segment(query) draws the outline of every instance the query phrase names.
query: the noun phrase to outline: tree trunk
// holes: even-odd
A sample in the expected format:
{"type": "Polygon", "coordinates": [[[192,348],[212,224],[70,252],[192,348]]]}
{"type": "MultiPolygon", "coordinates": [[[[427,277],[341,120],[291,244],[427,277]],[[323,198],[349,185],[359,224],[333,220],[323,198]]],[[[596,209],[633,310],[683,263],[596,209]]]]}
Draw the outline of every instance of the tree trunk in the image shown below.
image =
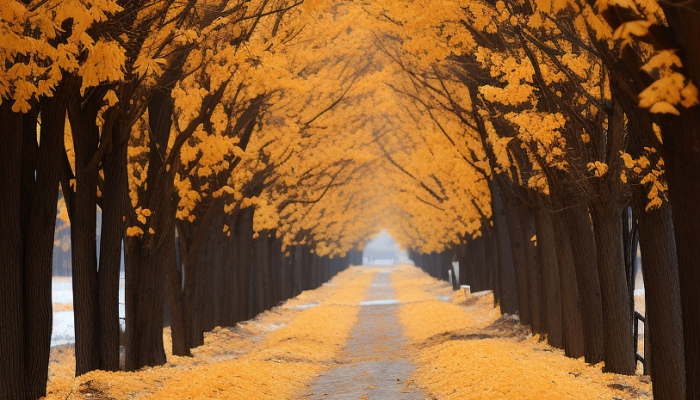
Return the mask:
{"type": "Polygon", "coordinates": [[[576,267],[576,275],[580,299],[581,315],[584,335],[585,359],[588,363],[595,364],[603,360],[605,346],[600,284],[597,265],[595,240],[588,210],[585,200],[579,196],[575,196],[564,210],[572,250],[576,267]]]}
{"type": "Polygon", "coordinates": [[[309,251],[310,278],[310,284],[309,289],[312,290],[318,287],[320,267],[319,264],[319,257],[317,257],[315,253],[310,253],[311,247],[306,250],[309,251]]]}
{"type": "Polygon", "coordinates": [[[540,199],[535,214],[537,237],[538,258],[541,270],[542,303],[545,305],[543,322],[547,322],[544,329],[547,333],[548,343],[554,347],[564,348],[562,304],[562,297],[555,237],[551,214],[551,207],[547,199],[540,199]]]}
{"type": "Polygon", "coordinates": [[[120,333],[119,318],[119,284],[121,264],[122,247],[125,225],[123,219],[126,209],[128,193],[128,185],[126,173],[127,147],[128,134],[121,125],[113,130],[111,151],[107,153],[103,162],[104,176],[104,191],[102,203],[102,225],[100,247],[98,279],[99,326],[100,346],[100,369],[107,371],[117,371],[119,367],[119,337],[120,333]]]}
{"type": "Polygon", "coordinates": [[[643,186],[635,185],[632,188],[634,213],[638,221],[639,237],[643,263],[642,270],[644,279],[646,307],[645,339],[650,336],[650,349],[645,345],[645,353],[649,350],[654,360],[651,372],[655,399],[684,399],[686,379],[684,364],[684,354],[681,306],[679,292],[679,279],[676,261],[676,253],[671,206],[665,202],[660,208],[646,211],[647,191],[643,186]]]}
{"type": "Polygon", "coordinates": [[[269,261],[266,246],[267,248],[267,240],[265,232],[261,232],[259,236],[254,239],[255,261],[254,272],[255,270],[255,315],[267,309],[268,303],[268,287],[270,275],[269,272],[269,261]]]}
{"type": "Polygon", "coordinates": [[[168,260],[167,268],[168,268],[167,274],[168,286],[167,293],[169,297],[170,310],[171,314],[171,326],[172,354],[178,356],[191,356],[190,348],[184,316],[182,283],[182,276],[175,261],[175,249],[173,249],[173,255],[172,259],[168,260]]]}
{"type": "Polygon", "coordinates": [[[482,232],[482,236],[478,237],[475,249],[476,261],[475,265],[476,269],[474,273],[474,282],[472,291],[477,292],[491,289],[491,276],[492,266],[490,262],[486,247],[488,238],[484,236],[489,234],[486,232],[482,232]]]}
{"type": "Polygon", "coordinates": [[[0,197],[0,255],[0,269],[3,274],[0,280],[0,325],[4,331],[0,338],[0,399],[31,399],[30,393],[38,393],[38,386],[30,391],[27,385],[25,362],[25,314],[22,223],[21,219],[23,204],[21,193],[21,180],[23,149],[22,136],[22,114],[11,112],[11,102],[5,101],[0,106],[0,180],[2,190],[0,197]]]}
{"type": "Polygon", "coordinates": [[[152,214],[149,222],[155,233],[144,232],[143,236],[126,237],[125,251],[130,254],[126,261],[126,321],[127,325],[126,344],[126,370],[133,371],[145,366],[163,365],[166,361],[163,343],[163,324],[167,262],[174,247],[164,244],[169,241],[174,242],[174,223],[175,210],[171,198],[174,187],[172,179],[165,178],[165,180],[153,182],[154,189],[161,187],[153,195],[153,201],[148,202],[152,214]]]}
{"type": "Polygon", "coordinates": [[[632,324],[630,317],[631,304],[628,295],[628,289],[624,266],[622,232],[622,207],[612,198],[603,195],[600,201],[595,203],[592,213],[596,243],[598,271],[599,271],[604,335],[605,333],[605,371],[630,375],[635,373],[634,345],[633,338],[630,332],[632,324]]]}
{"type": "Polygon", "coordinates": [[[475,246],[476,239],[467,238],[467,243],[458,246],[457,251],[458,256],[459,276],[459,285],[471,285],[473,280],[471,271],[473,267],[473,256],[472,251],[475,246]]]}
{"type": "Polygon", "coordinates": [[[24,249],[25,266],[26,332],[26,363],[28,384],[33,397],[45,396],[49,360],[53,312],[52,305],[52,258],[58,196],[58,186],[61,167],[63,138],[66,114],[66,97],[68,90],[62,83],[53,97],[41,99],[41,113],[42,123],[36,175],[36,183],[32,208],[24,249]]]}
{"type": "MultiPolygon", "coordinates": [[[[238,251],[236,244],[235,235],[227,235],[224,241],[224,246],[223,251],[224,257],[224,261],[222,282],[227,289],[223,306],[224,322],[224,326],[233,326],[239,321],[236,321],[235,309],[236,305],[237,287],[235,277],[235,264],[234,259],[238,251]]],[[[236,229],[232,227],[231,229],[236,229]]]]}
{"type": "Polygon", "coordinates": [[[237,247],[240,252],[236,258],[238,262],[236,266],[237,276],[237,281],[239,289],[238,309],[239,313],[238,321],[243,321],[250,318],[249,308],[250,300],[250,281],[252,273],[252,260],[253,256],[252,249],[252,223],[253,213],[252,209],[245,209],[240,211],[236,225],[236,234],[238,243],[237,247]]]}
{"type": "Polygon", "coordinates": [[[523,325],[530,325],[532,321],[531,319],[528,288],[529,288],[527,270],[527,257],[524,240],[523,228],[520,219],[517,201],[513,193],[510,192],[511,189],[502,184],[501,191],[510,239],[512,255],[517,291],[518,306],[520,321],[523,325]]]}
{"type": "Polygon", "coordinates": [[[521,204],[519,213],[523,232],[523,241],[525,247],[528,289],[527,287],[532,333],[543,333],[543,329],[540,312],[541,308],[541,291],[542,293],[538,254],[538,249],[534,240],[537,234],[533,212],[527,205],[521,204]]]}
{"type": "MultiPolygon", "coordinates": [[[[166,157],[172,122],[173,101],[170,95],[168,88],[154,92],[148,106],[150,134],[147,176],[143,186],[139,188],[139,205],[151,212],[146,223],[139,224],[143,231],[141,235],[127,237],[124,249],[132,255],[127,257],[126,274],[126,304],[127,318],[126,369],[132,371],[142,367],[160,365],[166,362],[162,336],[168,251],[173,248],[163,244],[168,240],[173,240],[175,215],[176,208],[173,202],[175,168],[167,168],[163,162],[166,157]]],[[[137,224],[135,213],[131,212],[130,223],[137,224]]]]}
{"type": "MultiPolygon", "coordinates": [[[[71,236],[73,297],[75,332],[76,375],[81,375],[99,368],[101,363],[100,356],[100,332],[98,298],[96,238],[97,165],[91,165],[91,160],[94,156],[99,144],[99,130],[90,119],[91,112],[86,113],[88,118],[82,119],[83,111],[77,102],[78,100],[73,101],[68,111],[72,130],[75,155],[75,190],[71,206],[72,210],[69,214],[71,218],[71,236]]],[[[76,90],[72,95],[78,95],[76,90]]]]}
{"type": "Polygon", "coordinates": [[[494,181],[489,181],[489,186],[491,190],[493,215],[495,225],[498,248],[498,261],[499,303],[502,313],[515,314],[518,310],[518,299],[513,261],[512,250],[510,239],[509,228],[506,218],[503,202],[500,190],[494,181]]]}
{"type": "MultiPolygon", "coordinates": [[[[700,379],[694,379],[700,375],[700,298],[697,294],[697,289],[700,285],[700,247],[697,242],[700,232],[700,211],[697,206],[700,202],[700,109],[697,105],[689,109],[682,109],[680,117],[670,115],[660,118],[665,150],[664,157],[672,210],[677,252],[683,322],[686,378],[687,376],[686,391],[688,399],[700,399],[700,379]]],[[[700,34],[700,16],[694,8],[691,12],[679,2],[670,2],[666,4],[661,4],[669,26],[668,32],[680,49],[685,75],[697,85],[700,80],[700,44],[695,40],[700,34]]]]}
{"type": "MultiPolygon", "coordinates": [[[[168,258],[167,245],[155,246],[152,234],[144,241],[134,237],[127,238],[125,251],[132,253],[127,259],[126,272],[126,367],[126,371],[134,371],[146,366],[155,366],[164,364],[166,360],[162,335],[163,329],[165,274],[166,263],[168,258]]],[[[170,200],[165,198],[164,204],[154,211],[154,217],[159,213],[165,213],[169,206],[170,200]]]]}
{"type": "MultiPolygon", "coordinates": [[[[669,196],[673,212],[673,222],[676,242],[683,322],[686,377],[686,391],[688,399],[700,399],[700,379],[691,378],[700,376],[700,306],[700,298],[697,294],[697,289],[700,285],[700,247],[697,242],[700,232],[700,211],[697,206],[700,202],[700,134],[700,125],[687,125],[675,131],[668,130],[669,134],[664,139],[667,144],[671,137],[685,130],[696,129],[698,140],[693,148],[689,146],[685,149],[696,149],[692,152],[683,150],[679,147],[671,151],[671,156],[665,156],[666,167],[669,189],[669,196]]],[[[698,112],[697,107],[684,113],[698,112]]],[[[663,132],[667,132],[667,128],[663,126],[663,132]]],[[[700,124],[700,117],[696,123],[700,124]]]]}
{"type": "MultiPolygon", "coordinates": [[[[190,224],[187,228],[183,229],[182,237],[187,244],[185,251],[185,246],[181,246],[182,257],[185,261],[183,266],[184,274],[184,285],[182,291],[183,302],[182,300],[184,332],[175,334],[178,338],[183,334],[187,342],[185,346],[185,353],[189,353],[191,348],[199,346],[203,344],[203,340],[200,314],[200,288],[202,284],[200,282],[202,272],[198,266],[199,252],[204,240],[197,241],[196,238],[188,240],[188,236],[193,234],[197,236],[204,235],[205,226],[200,225],[194,227],[190,224]]],[[[171,303],[173,307],[177,306],[177,302],[171,303]]],[[[174,326],[170,329],[177,329],[180,327],[174,326]]],[[[184,221],[183,225],[188,224],[184,221]]]]}
{"type": "Polygon", "coordinates": [[[499,268],[500,262],[498,252],[498,244],[497,233],[495,229],[489,225],[487,227],[488,235],[486,236],[485,249],[486,261],[491,267],[491,287],[493,291],[493,303],[495,309],[500,303],[500,281],[499,268]]]}
{"type": "Polygon", "coordinates": [[[225,234],[222,232],[223,223],[222,219],[218,219],[210,225],[211,234],[210,243],[211,244],[209,276],[211,289],[211,306],[212,311],[210,324],[207,328],[208,331],[216,327],[223,326],[222,315],[222,301],[224,297],[226,289],[224,288],[222,279],[223,275],[223,246],[222,242],[225,234]]]}
{"type": "Polygon", "coordinates": [[[565,354],[569,357],[576,358],[583,356],[585,352],[583,326],[577,275],[572,247],[573,243],[571,239],[564,210],[565,206],[561,198],[561,190],[550,181],[550,190],[552,194],[552,211],[551,216],[559,270],[562,316],[562,328],[565,354]]]}
{"type": "Polygon", "coordinates": [[[209,224],[206,228],[208,233],[206,245],[200,253],[198,258],[197,267],[200,271],[199,290],[200,296],[198,304],[197,314],[201,321],[201,329],[196,333],[203,338],[204,334],[214,328],[216,294],[217,294],[214,274],[215,268],[215,257],[216,247],[215,242],[216,238],[213,226],[209,224]]]}

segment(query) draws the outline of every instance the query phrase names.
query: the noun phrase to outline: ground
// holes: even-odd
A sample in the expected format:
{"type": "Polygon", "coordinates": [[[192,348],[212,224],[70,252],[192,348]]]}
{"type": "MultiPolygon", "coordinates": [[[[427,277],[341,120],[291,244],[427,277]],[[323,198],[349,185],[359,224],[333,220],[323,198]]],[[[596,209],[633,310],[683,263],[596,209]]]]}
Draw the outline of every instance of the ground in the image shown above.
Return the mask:
{"type": "Polygon", "coordinates": [[[651,399],[651,386],[647,377],[601,373],[602,365],[590,366],[583,361],[566,358],[560,350],[551,348],[538,336],[533,337],[512,317],[502,316],[492,307],[493,297],[488,293],[472,294],[452,291],[448,284],[431,278],[418,269],[410,266],[392,267],[351,267],[317,290],[305,292],[281,306],[233,328],[220,328],[206,335],[206,345],[196,349],[192,358],[169,356],[167,365],[130,373],[109,373],[98,371],[74,379],[72,346],[53,347],[48,399],[129,399],[133,398],[190,399],[567,399],[651,399]]]}

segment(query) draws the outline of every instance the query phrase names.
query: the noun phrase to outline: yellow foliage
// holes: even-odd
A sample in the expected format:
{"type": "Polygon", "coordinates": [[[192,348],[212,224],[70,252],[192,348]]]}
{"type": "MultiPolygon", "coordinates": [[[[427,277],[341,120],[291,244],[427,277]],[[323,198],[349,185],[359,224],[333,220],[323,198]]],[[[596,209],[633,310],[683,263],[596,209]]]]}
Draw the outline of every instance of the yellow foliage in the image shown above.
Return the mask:
{"type": "Polygon", "coordinates": [[[639,158],[635,159],[628,153],[622,153],[621,156],[624,166],[621,176],[622,181],[626,183],[630,180],[634,183],[645,185],[648,189],[647,195],[649,202],[646,206],[647,211],[660,207],[667,198],[668,187],[665,176],[665,168],[664,161],[654,148],[645,147],[643,153],[639,158]]]}
{"type": "Polygon", "coordinates": [[[143,235],[144,233],[143,229],[137,226],[131,226],[126,228],[126,235],[130,237],[139,237],[143,235]]]}
{"type": "Polygon", "coordinates": [[[608,170],[608,165],[599,161],[595,161],[595,162],[588,163],[587,166],[588,170],[593,172],[596,177],[602,177],[608,170]]]}

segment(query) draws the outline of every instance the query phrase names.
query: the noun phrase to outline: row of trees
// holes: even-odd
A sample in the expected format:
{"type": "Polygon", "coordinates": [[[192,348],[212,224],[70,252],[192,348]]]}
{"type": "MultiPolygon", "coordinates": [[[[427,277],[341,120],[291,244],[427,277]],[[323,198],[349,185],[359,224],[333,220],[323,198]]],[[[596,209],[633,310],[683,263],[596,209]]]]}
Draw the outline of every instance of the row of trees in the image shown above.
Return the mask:
{"type": "MultiPolygon", "coordinates": [[[[188,355],[191,347],[202,343],[203,332],[217,325],[232,325],[305,290],[316,287],[352,262],[358,263],[356,237],[338,245],[319,247],[302,223],[279,224],[281,214],[302,221],[329,190],[341,186],[359,172],[348,151],[304,153],[316,138],[306,132],[315,118],[333,108],[337,89],[306,94],[302,85],[317,85],[332,76],[335,85],[353,77],[338,76],[323,56],[298,67],[287,55],[288,47],[310,39],[312,32],[303,31],[311,10],[293,1],[170,2],[120,1],[51,1],[23,2],[14,0],[0,4],[3,66],[0,89],[2,215],[0,225],[0,248],[7,255],[0,262],[4,276],[0,284],[0,399],[39,398],[46,393],[52,319],[51,288],[52,256],[59,192],[69,221],[76,335],[76,373],[119,369],[119,271],[123,245],[126,277],[125,369],[130,370],[165,363],[162,334],[166,304],[173,331],[173,354],[188,355]],[[102,212],[100,241],[96,239],[96,208],[102,212]],[[300,78],[292,74],[304,68],[315,69],[300,78]]],[[[346,61],[343,65],[353,71],[357,66],[346,61]]]]}
{"type": "MultiPolygon", "coordinates": [[[[697,310],[697,233],[696,184],[698,99],[695,84],[700,68],[692,35],[697,26],[697,11],[686,12],[676,3],[614,2],[486,1],[444,5],[453,8],[438,16],[424,15],[422,35],[404,31],[411,12],[384,6],[385,34],[378,40],[386,54],[399,64],[410,83],[396,88],[396,92],[420,104],[440,124],[458,120],[463,130],[444,130],[453,145],[488,182],[491,204],[483,209],[481,228],[452,249],[460,258],[461,277],[478,289],[491,288],[503,313],[518,312],[522,321],[572,357],[584,356],[589,363],[604,361],[606,371],[628,374],[635,373],[633,324],[632,265],[638,239],[641,249],[646,295],[647,324],[652,346],[647,353],[656,398],[700,398],[700,389],[694,377],[698,375],[697,310]],[[445,43],[446,47],[431,51],[422,41],[445,43]]],[[[436,187],[427,177],[423,184],[436,187]]]]}
{"type": "Polygon", "coordinates": [[[185,354],[201,341],[202,332],[217,324],[232,324],[305,288],[317,285],[347,263],[347,256],[383,227],[440,275],[455,252],[463,269],[460,275],[476,289],[492,288],[502,312],[514,313],[570,356],[605,362],[607,371],[634,373],[629,266],[637,227],[644,265],[654,393],[657,398],[700,398],[700,384],[688,378],[700,374],[700,350],[696,263],[700,217],[694,207],[698,194],[697,61],[695,11],[684,13],[680,4],[651,2],[519,1],[372,2],[259,0],[164,2],[129,1],[13,0],[0,5],[0,53],[5,62],[0,77],[0,186],[0,248],[4,277],[0,284],[0,398],[37,398],[45,392],[51,325],[51,255],[60,186],[71,226],[77,373],[118,369],[118,281],[122,242],[126,266],[126,369],[164,363],[162,331],[166,298],[172,322],[174,354],[185,354]],[[98,258],[95,219],[97,206],[103,211],[98,258]],[[220,293],[229,284],[236,288],[233,295],[220,293]]]}

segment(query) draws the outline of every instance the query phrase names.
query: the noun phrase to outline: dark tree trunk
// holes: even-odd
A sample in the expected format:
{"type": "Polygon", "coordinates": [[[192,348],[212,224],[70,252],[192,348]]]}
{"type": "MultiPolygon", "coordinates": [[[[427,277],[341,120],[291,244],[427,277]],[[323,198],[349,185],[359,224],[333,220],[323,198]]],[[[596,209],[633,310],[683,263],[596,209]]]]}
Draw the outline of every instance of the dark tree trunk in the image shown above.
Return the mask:
{"type": "Polygon", "coordinates": [[[645,338],[651,336],[650,343],[645,343],[645,356],[649,349],[653,359],[653,366],[651,372],[655,399],[684,399],[686,379],[684,364],[684,354],[681,307],[679,292],[679,280],[676,259],[675,240],[673,236],[673,228],[671,206],[666,202],[658,209],[646,211],[647,191],[643,186],[632,185],[634,215],[637,216],[643,265],[642,270],[645,286],[646,313],[645,338]]]}
{"type": "Polygon", "coordinates": [[[493,215],[497,241],[498,245],[498,261],[499,303],[502,313],[515,314],[518,310],[518,299],[513,261],[512,250],[510,239],[509,228],[506,218],[503,202],[500,190],[494,181],[490,181],[489,186],[491,190],[493,215]]]}
{"type": "MultiPolygon", "coordinates": [[[[649,311],[650,310],[646,309],[646,313],[644,325],[644,337],[643,341],[644,347],[644,369],[643,373],[651,377],[652,373],[652,352],[651,339],[651,331],[649,323],[649,311]]],[[[658,380],[661,387],[657,390],[663,390],[662,388],[666,386],[663,382],[666,378],[662,375],[658,380]]],[[[685,389],[685,379],[682,384],[678,390],[683,390],[682,395],[685,395],[684,391],[685,389]]],[[[672,380],[677,380],[676,376],[672,376],[672,380]]],[[[683,378],[685,378],[685,370],[683,371],[683,378]]],[[[681,367],[685,368],[684,367],[684,360],[681,367]]],[[[639,340],[636,337],[635,340],[639,340]]],[[[652,382],[654,379],[652,377],[652,382]]]]}
{"type": "MultiPolygon", "coordinates": [[[[40,388],[35,387],[30,391],[27,385],[25,362],[25,316],[23,255],[22,220],[24,204],[21,194],[22,158],[27,156],[23,154],[22,115],[11,111],[12,102],[6,101],[0,104],[0,176],[0,186],[2,190],[0,197],[0,252],[0,268],[2,275],[0,282],[0,324],[4,332],[0,336],[0,399],[30,399],[32,393],[39,393],[40,388]]],[[[33,187],[33,174],[29,188],[33,187]]],[[[34,146],[36,146],[36,137],[34,133],[34,146]]],[[[26,215],[31,214],[27,210],[26,215]]],[[[43,387],[47,386],[45,381],[43,387]]]]}
{"type": "Polygon", "coordinates": [[[219,326],[223,326],[222,309],[226,288],[224,287],[222,279],[223,275],[223,239],[225,235],[222,230],[223,224],[221,219],[217,219],[211,226],[211,245],[210,264],[211,262],[210,275],[211,288],[210,292],[212,296],[212,319],[207,331],[219,326]]]}
{"type": "MultiPolygon", "coordinates": [[[[223,248],[224,259],[223,276],[222,281],[227,290],[223,306],[224,320],[225,326],[233,326],[237,323],[235,310],[237,298],[236,298],[238,289],[237,288],[235,277],[235,264],[234,259],[238,251],[236,244],[235,235],[228,235],[224,240],[224,250],[223,248]]],[[[236,229],[232,227],[229,229],[236,229]]]]}
{"type": "MultiPolygon", "coordinates": [[[[195,227],[183,221],[183,232],[181,232],[183,245],[180,249],[184,262],[183,266],[184,280],[182,295],[183,332],[173,333],[173,335],[179,338],[184,335],[186,343],[182,346],[185,354],[189,354],[191,348],[199,346],[203,344],[203,336],[200,334],[203,330],[201,326],[201,319],[199,315],[200,305],[200,296],[199,292],[201,284],[199,281],[201,273],[200,269],[197,264],[199,257],[200,248],[203,246],[204,239],[196,240],[200,235],[205,236],[205,227],[201,225],[195,227]]],[[[171,307],[177,307],[178,302],[171,302],[171,307]]],[[[177,324],[170,329],[179,329],[177,324]]],[[[171,284],[169,288],[174,288],[171,284]]],[[[179,313],[174,310],[174,314],[179,313]]],[[[177,347],[181,347],[179,343],[177,347]]]]}
{"type": "Polygon", "coordinates": [[[551,215],[551,207],[547,199],[539,199],[535,215],[537,238],[538,258],[541,270],[542,303],[544,311],[542,320],[545,322],[544,329],[547,333],[548,343],[554,347],[564,348],[562,301],[561,287],[555,237],[551,215]]]}
{"type": "Polygon", "coordinates": [[[122,247],[125,225],[123,218],[126,209],[128,193],[128,185],[126,173],[127,145],[128,133],[119,125],[113,129],[111,151],[106,154],[103,164],[104,174],[104,191],[102,203],[102,228],[101,233],[98,280],[99,325],[101,370],[114,371],[119,370],[119,337],[120,333],[119,318],[119,284],[121,264],[122,247]]]}
{"type": "Polygon", "coordinates": [[[172,348],[172,354],[179,356],[191,356],[185,321],[184,317],[182,281],[182,276],[175,259],[174,239],[173,241],[173,256],[168,262],[167,266],[168,270],[167,273],[168,287],[167,292],[169,300],[170,309],[172,348]]]}
{"type": "Polygon", "coordinates": [[[541,291],[542,293],[538,254],[538,250],[535,241],[533,241],[537,234],[533,212],[527,205],[521,203],[519,212],[523,233],[523,239],[526,257],[527,278],[528,286],[527,290],[528,294],[528,303],[530,312],[531,324],[532,333],[543,333],[540,311],[541,309],[541,291]]]}
{"type": "MultiPolygon", "coordinates": [[[[155,92],[148,106],[151,136],[150,141],[149,166],[145,184],[140,190],[139,198],[143,207],[150,210],[151,214],[146,223],[142,225],[143,235],[127,237],[124,249],[132,254],[127,258],[126,273],[126,316],[127,320],[126,349],[126,370],[131,371],[147,366],[163,365],[166,361],[162,335],[165,297],[166,273],[169,247],[163,244],[169,237],[173,240],[175,209],[173,202],[175,168],[167,169],[164,164],[170,131],[173,106],[169,90],[155,92]]],[[[129,223],[138,224],[133,214],[129,223]]]]}
{"type": "MultiPolygon", "coordinates": [[[[163,365],[166,361],[162,334],[163,328],[163,322],[166,278],[165,271],[168,256],[168,245],[156,246],[152,234],[143,241],[138,238],[130,237],[126,239],[125,250],[131,254],[127,257],[126,274],[126,363],[125,370],[134,371],[146,366],[163,365]]],[[[154,208],[155,214],[168,211],[170,200],[166,199],[160,207],[154,208]]]]}
{"type": "Polygon", "coordinates": [[[269,288],[270,292],[268,298],[269,303],[268,305],[268,309],[273,308],[282,298],[282,290],[281,286],[284,281],[284,270],[279,259],[280,253],[279,249],[274,249],[275,240],[273,237],[274,233],[271,233],[270,236],[265,238],[264,243],[269,259],[269,288]]]}
{"type": "MultiPolygon", "coordinates": [[[[207,294],[201,288],[206,285],[205,280],[209,278],[205,270],[206,262],[206,250],[202,250],[209,243],[210,235],[217,233],[218,226],[221,222],[220,216],[222,200],[215,200],[207,206],[203,215],[196,219],[194,223],[184,221],[177,226],[181,227],[178,231],[179,237],[181,259],[183,260],[184,284],[168,287],[181,293],[182,301],[171,298],[171,308],[182,307],[182,310],[173,310],[173,314],[182,314],[182,325],[176,324],[171,327],[173,336],[179,339],[184,337],[187,342],[183,345],[178,343],[178,355],[189,355],[192,347],[203,345],[203,333],[205,329],[203,325],[203,305],[207,302],[202,297],[207,294]],[[173,332],[181,328],[184,332],[173,332]],[[211,225],[217,225],[214,229],[211,225]]],[[[174,275],[179,275],[180,265],[177,269],[172,271],[174,275]]]]}
{"type": "Polygon", "coordinates": [[[303,258],[301,246],[297,245],[292,248],[292,268],[293,296],[298,296],[303,290],[303,282],[302,284],[303,277],[302,273],[303,271],[302,266],[303,258]]]}
{"type": "Polygon", "coordinates": [[[252,272],[252,263],[253,255],[252,236],[253,232],[252,227],[253,209],[245,209],[240,211],[236,225],[237,246],[239,253],[236,258],[238,262],[236,266],[237,276],[237,281],[239,288],[239,293],[238,306],[239,314],[238,321],[243,321],[250,318],[249,308],[251,296],[250,283],[252,272]]]}
{"type": "Polygon", "coordinates": [[[562,200],[560,190],[550,181],[550,190],[552,194],[552,211],[551,215],[558,262],[562,312],[562,328],[565,354],[569,357],[576,358],[583,356],[585,352],[583,326],[577,275],[572,247],[573,241],[571,240],[564,209],[566,207],[562,200]]]}
{"type": "Polygon", "coordinates": [[[493,227],[489,226],[486,228],[488,232],[486,239],[485,247],[486,261],[491,267],[491,285],[493,292],[493,296],[494,300],[493,304],[496,308],[500,302],[500,275],[499,268],[500,262],[498,252],[498,242],[496,230],[493,227]]]}
{"type": "MultiPolygon", "coordinates": [[[[700,300],[696,290],[700,285],[700,247],[697,242],[700,232],[700,211],[697,206],[700,202],[700,109],[697,105],[689,109],[682,109],[679,117],[668,115],[662,118],[661,125],[665,150],[664,157],[669,188],[669,194],[672,210],[677,252],[683,323],[686,374],[687,380],[686,389],[687,399],[700,399],[700,379],[696,379],[700,374],[700,300]]],[[[694,7],[690,12],[680,1],[661,5],[667,20],[671,37],[680,49],[686,76],[697,85],[700,80],[700,44],[696,39],[700,34],[700,16],[694,7]]]]}
{"type": "Polygon", "coordinates": [[[291,257],[287,256],[288,252],[283,252],[282,249],[283,241],[279,238],[274,238],[271,242],[271,252],[276,255],[276,261],[275,265],[280,269],[279,297],[276,303],[277,304],[293,297],[292,288],[292,280],[291,257]]]}
{"type": "Polygon", "coordinates": [[[520,320],[523,325],[531,325],[531,319],[528,288],[529,288],[527,270],[527,255],[525,247],[523,228],[521,223],[516,197],[510,192],[511,188],[500,186],[509,233],[517,291],[518,305],[520,320]]]}
{"type": "Polygon", "coordinates": [[[309,253],[309,259],[310,271],[309,285],[308,289],[312,290],[317,288],[319,279],[318,280],[319,270],[319,260],[315,253],[310,252],[311,248],[309,247],[306,249],[309,253]]]}
{"type": "Polygon", "coordinates": [[[588,210],[585,200],[579,196],[575,196],[564,210],[575,264],[584,336],[585,352],[585,360],[591,364],[595,364],[603,360],[605,346],[600,284],[597,265],[595,240],[588,210]]]}
{"type": "Polygon", "coordinates": [[[466,244],[459,245],[457,249],[459,268],[459,281],[460,285],[472,285],[473,278],[472,277],[472,270],[474,266],[473,250],[476,245],[476,240],[474,239],[468,238],[466,244]]]}
{"type": "Polygon", "coordinates": [[[269,298],[270,267],[268,253],[268,246],[266,232],[260,232],[260,236],[254,239],[255,257],[255,264],[254,268],[256,281],[255,286],[256,294],[255,299],[256,305],[255,315],[267,309],[270,303],[269,298]]]}
{"type": "Polygon", "coordinates": [[[475,263],[474,282],[471,288],[472,292],[477,292],[492,289],[491,283],[492,265],[489,259],[488,251],[486,247],[489,239],[485,236],[489,234],[488,230],[487,232],[482,232],[482,236],[479,237],[475,246],[475,257],[476,261],[475,263]]]}
{"type": "Polygon", "coordinates": [[[624,253],[622,214],[624,200],[622,195],[623,191],[620,175],[623,165],[619,152],[624,148],[625,126],[625,116],[617,96],[613,96],[613,108],[608,111],[608,124],[606,136],[608,156],[608,172],[598,179],[593,180],[596,195],[591,201],[590,205],[596,245],[597,262],[602,309],[605,351],[604,355],[606,371],[630,375],[634,374],[635,364],[633,338],[630,332],[632,309],[631,301],[633,286],[631,276],[628,283],[624,253]]]}
{"type": "Polygon", "coordinates": [[[600,283],[605,339],[605,370],[611,372],[630,375],[635,373],[634,344],[630,329],[632,322],[630,318],[630,312],[631,306],[629,297],[623,257],[622,224],[622,207],[614,199],[603,197],[593,208],[592,213],[598,260],[597,260],[600,283]]]}
{"type": "Polygon", "coordinates": [[[40,397],[45,395],[50,349],[53,310],[51,297],[52,261],[58,190],[61,166],[66,110],[66,96],[69,89],[60,85],[53,97],[41,99],[41,110],[42,126],[36,173],[36,183],[32,208],[24,249],[25,265],[26,332],[26,371],[31,396],[40,397]]]}
{"type": "MultiPolygon", "coordinates": [[[[654,399],[684,399],[686,394],[686,377],[683,335],[683,323],[681,307],[679,277],[671,205],[665,201],[658,209],[646,211],[647,197],[647,188],[637,183],[631,185],[633,215],[638,221],[639,242],[642,258],[645,289],[646,311],[644,329],[644,353],[646,365],[646,373],[652,375],[654,399]]],[[[627,152],[635,159],[644,154],[644,148],[651,146],[651,141],[654,136],[650,115],[637,107],[637,98],[631,98],[613,85],[614,93],[628,117],[629,142],[627,152]]]]}
{"type": "Polygon", "coordinates": [[[197,333],[203,337],[205,332],[209,331],[215,327],[214,321],[215,317],[216,297],[217,292],[214,274],[216,269],[215,248],[216,233],[212,225],[206,226],[208,234],[208,239],[206,244],[199,255],[197,268],[201,269],[200,278],[200,296],[199,307],[197,311],[198,315],[201,320],[201,331],[197,333]]]}
{"type": "MultiPolygon", "coordinates": [[[[700,116],[693,125],[679,126],[677,130],[663,127],[663,132],[670,132],[664,139],[670,149],[671,156],[665,156],[670,201],[673,211],[673,220],[676,242],[683,322],[686,376],[687,380],[686,387],[687,399],[700,399],[700,379],[691,378],[700,376],[700,305],[700,296],[696,295],[700,283],[700,247],[697,242],[700,232],[700,211],[697,206],[700,202],[700,144],[700,116]],[[674,135],[679,135],[682,131],[696,129],[694,145],[679,143],[675,146],[669,142],[674,135]]],[[[685,113],[699,113],[696,108],[685,113]]]]}
{"type": "MultiPolygon", "coordinates": [[[[96,236],[97,164],[91,161],[99,145],[99,128],[93,124],[97,112],[84,112],[78,103],[79,95],[68,108],[68,114],[71,123],[75,156],[75,191],[70,205],[72,266],[73,297],[75,325],[75,341],[76,375],[81,375],[99,368],[101,363],[100,356],[100,320],[98,304],[96,236]]],[[[73,95],[77,96],[79,91],[75,90],[73,95]]]]}

